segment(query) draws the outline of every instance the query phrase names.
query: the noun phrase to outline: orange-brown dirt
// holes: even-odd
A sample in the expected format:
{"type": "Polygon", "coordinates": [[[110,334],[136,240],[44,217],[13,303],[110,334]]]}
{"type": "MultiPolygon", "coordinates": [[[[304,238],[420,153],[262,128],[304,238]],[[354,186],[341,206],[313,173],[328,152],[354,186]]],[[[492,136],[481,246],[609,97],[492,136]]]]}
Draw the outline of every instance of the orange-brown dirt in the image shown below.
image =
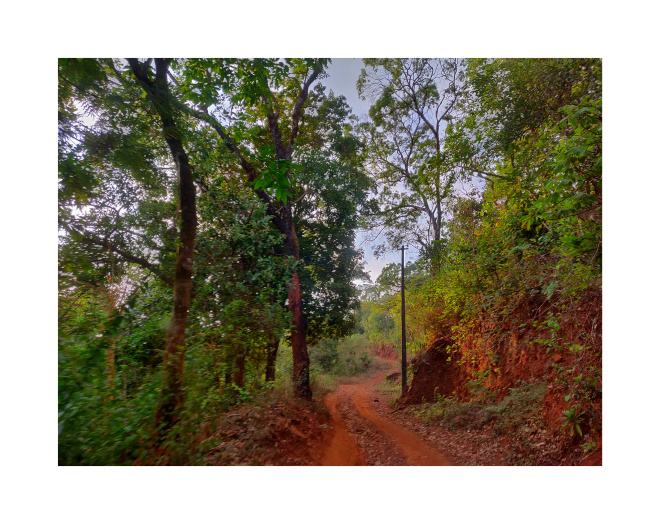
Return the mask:
{"type": "Polygon", "coordinates": [[[447,427],[417,417],[419,406],[396,402],[396,391],[379,387],[385,377],[393,371],[380,369],[365,376],[341,379],[336,391],[328,394],[325,399],[312,402],[277,396],[259,406],[245,406],[225,416],[217,435],[222,441],[208,456],[207,465],[520,465],[598,465],[602,463],[600,441],[596,453],[587,454],[576,444],[569,444],[531,419],[523,424],[522,433],[514,435],[498,429],[495,421],[475,425],[469,424],[462,427],[447,427]]]}
{"type": "Polygon", "coordinates": [[[253,404],[242,407],[224,416],[214,436],[220,440],[219,444],[207,455],[206,465],[315,465],[319,463],[330,431],[330,417],[324,407],[318,403],[274,395],[259,406],[253,404]]]}
{"type": "Polygon", "coordinates": [[[392,370],[376,371],[364,376],[343,379],[335,392],[328,394],[323,401],[309,402],[276,396],[271,401],[260,406],[245,406],[225,416],[216,435],[222,441],[209,454],[206,463],[210,465],[481,465],[504,464],[502,452],[490,437],[464,431],[451,431],[438,426],[430,426],[414,417],[408,408],[393,411],[393,399],[374,390],[392,370]]]}
{"type": "Polygon", "coordinates": [[[425,442],[415,433],[390,420],[373,406],[379,404],[383,399],[373,392],[373,387],[384,379],[384,375],[380,372],[376,377],[362,383],[340,385],[336,391],[326,397],[326,405],[332,416],[335,432],[324,455],[320,465],[438,465],[451,465],[449,460],[439,449],[425,442]]]}
{"type": "Polygon", "coordinates": [[[438,395],[447,396],[468,392],[465,386],[467,379],[464,368],[459,367],[456,362],[447,361],[450,355],[447,350],[451,342],[444,338],[438,338],[430,345],[428,349],[414,358],[410,363],[414,376],[405,399],[406,404],[418,404],[424,402],[433,402],[438,395]]]}
{"type": "Polygon", "coordinates": [[[334,435],[332,439],[331,444],[324,453],[321,464],[331,466],[341,465],[354,466],[365,465],[363,453],[358,446],[357,443],[349,433],[340,413],[337,406],[342,394],[341,390],[328,395],[325,400],[325,404],[330,412],[332,419],[332,423],[334,430],[334,435]]]}
{"type": "MultiPolygon", "coordinates": [[[[463,402],[474,400],[476,394],[467,387],[471,383],[493,395],[492,400],[500,402],[514,389],[525,383],[545,382],[547,386],[540,413],[544,425],[562,450],[560,454],[554,453],[550,463],[579,463],[584,456],[581,449],[575,450],[576,443],[598,443],[602,442],[601,353],[602,310],[599,288],[583,293],[581,301],[554,308],[537,295],[530,297],[507,317],[484,319],[472,326],[470,334],[457,343],[447,335],[451,330],[445,326],[424,352],[417,355],[411,362],[413,377],[409,391],[404,401],[409,406],[426,402],[434,402],[439,396],[456,398],[463,402]],[[568,438],[564,413],[575,405],[583,414],[580,424],[584,438],[580,440],[568,438]],[[544,322],[553,315],[557,321],[554,333],[544,322]],[[572,351],[571,348],[586,348],[580,351],[572,351]]],[[[548,438],[543,438],[537,444],[541,447],[546,446],[548,438]]],[[[597,452],[588,457],[590,463],[596,461],[597,452]]]]}
{"type": "MultiPolygon", "coordinates": [[[[421,406],[394,403],[397,393],[391,390],[384,394],[379,393],[377,387],[387,373],[380,372],[364,378],[362,383],[343,384],[326,399],[326,404],[332,415],[342,425],[335,428],[334,436],[324,454],[322,464],[349,465],[350,456],[344,455],[342,461],[341,449],[346,449],[347,437],[352,437],[362,455],[365,465],[600,465],[602,461],[600,450],[588,455],[576,444],[566,443],[564,434],[558,435],[537,424],[534,420],[524,421],[519,433],[513,434],[498,429],[496,420],[472,426],[450,428],[422,420],[414,414],[421,406]]],[[[348,446],[355,454],[355,444],[348,446]]]]}

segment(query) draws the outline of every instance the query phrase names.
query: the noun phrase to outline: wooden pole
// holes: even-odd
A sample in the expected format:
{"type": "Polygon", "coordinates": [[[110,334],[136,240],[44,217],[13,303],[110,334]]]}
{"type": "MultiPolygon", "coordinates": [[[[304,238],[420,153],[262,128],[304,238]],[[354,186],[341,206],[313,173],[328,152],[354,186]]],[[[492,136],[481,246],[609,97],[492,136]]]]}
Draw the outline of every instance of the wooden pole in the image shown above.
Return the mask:
{"type": "Polygon", "coordinates": [[[406,349],[405,313],[405,295],[404,272],[404,250],[406,249],[403,245],[401,248],[402,255],[401,279],[401,311],[402,333],[401,358],[402,356],[402,398],[406,396],[407,392],[407,372],[406,349]]]}

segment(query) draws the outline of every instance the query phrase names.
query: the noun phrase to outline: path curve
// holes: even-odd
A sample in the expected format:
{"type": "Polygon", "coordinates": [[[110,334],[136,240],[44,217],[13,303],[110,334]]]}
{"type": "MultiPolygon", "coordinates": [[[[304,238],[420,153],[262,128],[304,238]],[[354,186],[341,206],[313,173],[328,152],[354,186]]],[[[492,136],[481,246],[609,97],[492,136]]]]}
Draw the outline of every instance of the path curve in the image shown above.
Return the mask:
{"type": "Polygon", "coordinates": [[[356,410],[366,424],[372,424],[378,431],[391,439],[396,446],[404,455],[408,465],[421,466],[444,466],[451,465],[450,461],[443,454],[426,443],[411,431],[385,418],[376,412],[373,408],[374,401],[376,396],[373,391],[373,386],[383,380],[385,374],[367,382],[349,385],[339,385],[336,391],[326,396],[325,403],[331,415],[335,433],[323,457],[322,465],[365,465],[364,456],[356,441],[349,433],[338,407],[339,401],[347,397],[352,408],[356,410]]]}

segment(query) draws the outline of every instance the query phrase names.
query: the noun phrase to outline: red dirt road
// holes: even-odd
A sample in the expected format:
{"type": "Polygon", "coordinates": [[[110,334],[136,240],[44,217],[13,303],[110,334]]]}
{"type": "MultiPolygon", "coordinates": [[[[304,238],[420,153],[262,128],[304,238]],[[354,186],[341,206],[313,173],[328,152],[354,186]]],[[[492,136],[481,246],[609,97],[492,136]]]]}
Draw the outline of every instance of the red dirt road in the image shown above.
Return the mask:
{"type": "Polygon", "coordinates": [[[332,422],[335,433],[324,455],[320,465],[354,466],[359,465],[403,465],[426,466],[444,466],[451,465],[450,461],[439,451],[431,447],[414,433],[378,414],[373,405],[380,400],[373,391],[373,386],[385,378],[382,373],[375,379],[360,384],[340,385],[337,390],[326,397],[325,403],[332,416],[332,422]]]}
{"type": "Polygon", "coordinates": [[[328,395],[325,400],[326,406],[330,412],[332,417],[332,423],[335,431],[334,436],[329,446],[324,455],[321,465],[336,466],[358,466],[365,465],[363,454],[356,442],[349,433],[338,411],[337,406],[340,395],[340,391],[336,391],[328,395]]]}

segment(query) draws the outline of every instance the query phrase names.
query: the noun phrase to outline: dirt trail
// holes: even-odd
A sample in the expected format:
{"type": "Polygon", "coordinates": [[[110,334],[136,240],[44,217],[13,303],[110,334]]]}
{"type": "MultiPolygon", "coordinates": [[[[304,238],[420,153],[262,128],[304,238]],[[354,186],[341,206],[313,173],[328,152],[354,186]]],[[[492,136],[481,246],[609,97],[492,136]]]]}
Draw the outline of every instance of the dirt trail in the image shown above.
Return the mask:
{"type": "Polygon", "coordinates": [[[370,460],[365,460],[365,450],[359,446],[357,440],[361,440],[363,445],[369,447],[369,457],[378,457],[379,461],[371,460],[372,465],[389,465],[442,466],[451,465],[448,459],[439,451],[431,447],[412,432],[378,414],[373,407],[374,403],[381,401],[373,391],[373,387],[382,380],[386,374],[381,374],[376,378],[360,384],[340,385],[337,390],[326,397],[325,403],[332,416],[332,423],[335,430],[334,436],[324,455],[321,465],[370,465],[370,460]],[[355,439],[360,435],[367,435],[367,438],[355,439]]]}
{"type": "Polygon", "coordinates": [[[363,454],[358,447],[356,442],[349,433],[338,411],[337,406],[340,396],[340,392],[335,392],[328,395],[325,400],[326,406],[330,412],[332,417],[332,423],[335,431],[333,439],[323,458],[321,465],[328,466],[340,466],[344,465],[353,466],[365,465],[363,454]]]}

